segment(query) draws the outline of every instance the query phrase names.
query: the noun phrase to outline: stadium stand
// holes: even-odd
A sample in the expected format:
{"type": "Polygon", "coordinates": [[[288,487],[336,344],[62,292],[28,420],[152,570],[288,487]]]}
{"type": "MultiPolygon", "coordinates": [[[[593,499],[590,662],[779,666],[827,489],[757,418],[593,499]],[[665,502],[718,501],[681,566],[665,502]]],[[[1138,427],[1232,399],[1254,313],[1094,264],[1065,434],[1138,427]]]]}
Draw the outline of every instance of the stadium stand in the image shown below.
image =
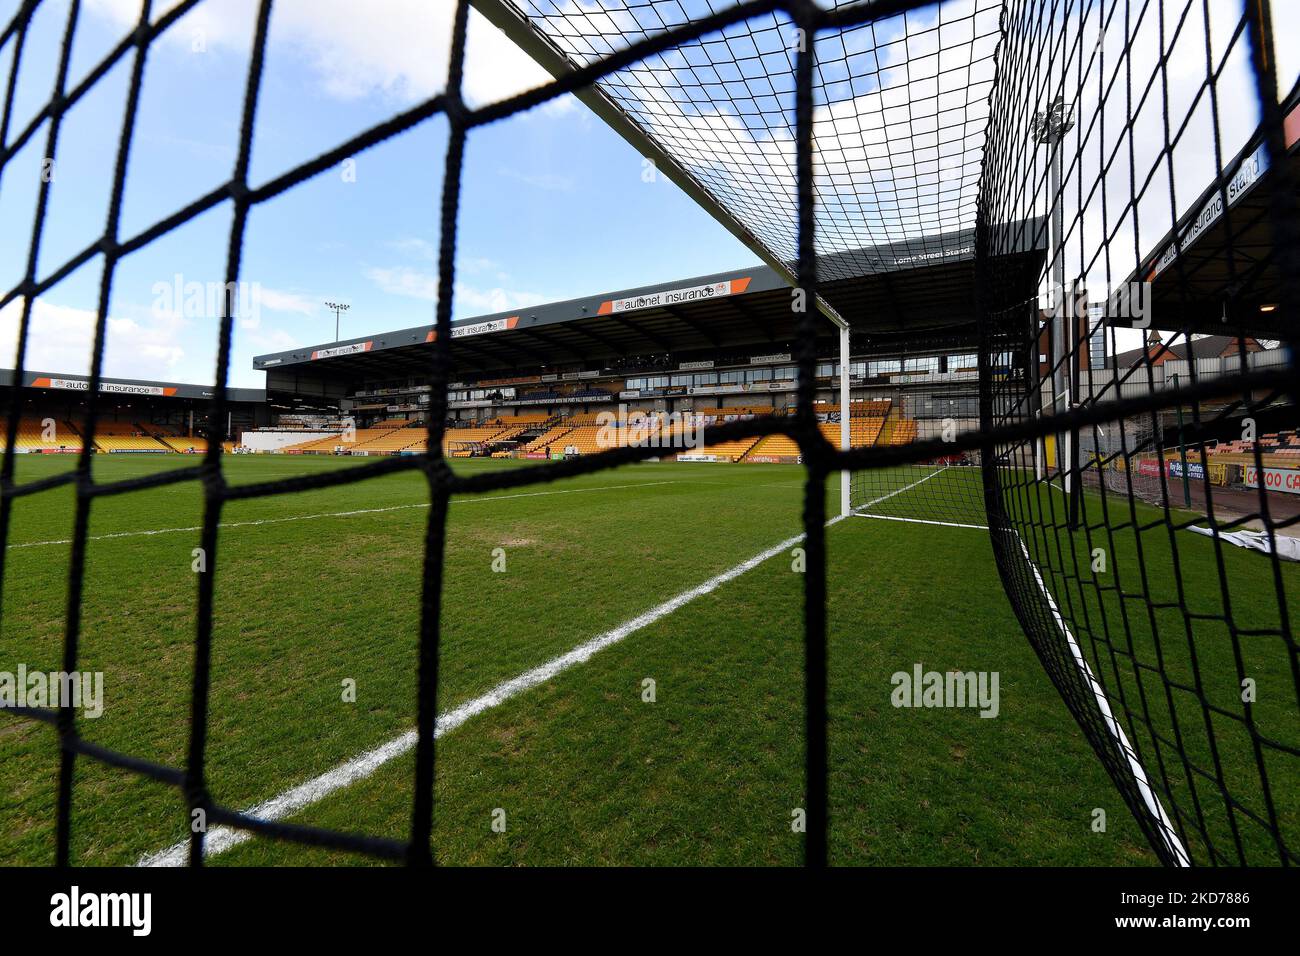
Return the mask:
{"type": "Polygon", "coordinates": [[[749,452],[746,460],[766,460],[770,458],[787,458],[793,461],[802,453],[794,440],[784,435],[769,435],[761,439],[749,452]]]}
{"type": "Polygon", "coordinates": [[[850,441],[852,447],[861,447],[874,445],[884,424],[884,419],[876,417],[868,418],[850,418],[850,441]]]}
{"type": "MultiPolygon", "coordinates": [[[[855,401],[851,406],[850,431],[850,445],[855,448],[870,446],[889,439],[880,437],[885,429],[891,401],[855,401]]],[[[771,435],[763,438],[750,449],[745,460],[767,462],[773,459],[784,459],[795,460],[801,454],[797,444],[791,439],[782,435],[771,435]]],[[[916,440],[916,421],[899,419],[891,424],[889,435],[898,435],[900,444],[916,440]]],[[[840,446],[840,422],[828,421],[818,424],[822,434],[835,448],[840,446]]]]}
{"type": "Polygon", "coordinates": [[[281,451],[289,454],[304,453],[314,453],[321,454],[333,452],[334,447],[342,443],[341,433],[285,446],[281,451]]]}
{"type": "Polygon", "coordinates": [[[710,417],[720,420],[724,420],[729,417],[736,417],[770,415],[774,413],[774,407],[770,406],[743,406],[728,408],[704,407],[695,409],[693,413],[698,416],[710,417]]]}
{"type": "Polygon", "coordinates": [[[603,426],[595,425],[579,425],[563,436],[559,441],[559,452],[572,448],[579,454],[591,454],[613,447],[624,447],[627,443],[627,434],[621,430],[607,429],[603,426]]]}
{"type": "MultiPolygon", "coordinates": [[[[53,452],[67,452],[80,451],[82,447],[81,436],[71,424],[65,421],[54,421],[53,437],[49,440],[45,439],[46,429],[45,422],[53,420],[42,416],[24,416],[20,421],[15,447],[26,451],[53,452]]],[[[4,436],[0,435],[0,450],[6,446],[4,436]]]]}
{"type": "MultiPolygon", "coordinates": [[[[1260,453],[1266,464],[1285,464],[1294,465],[1300,461],[1300,434],[1295,429],[1260,436],[1258,441],[1260,453]]],[[[1225,460],[1234,460],[1238,457],[1246,463],[1252,463],[1255,450],[1255,442],[1239,440],[1223,442],[1209,449],[1209,455],[1213,458],[1221,458],[1225,460]]]]}
{"type": "Polygon", "coordinates": [[[874,400],[854,401],[850,403],[851,417],[856,418],[868,418],[877,417],[882,419],[888,416],[893,404],[891,398],[881,400],[874,400]]]}
{"type": "Polygon", "coordinates": [[[205,454],[208,446],[207,439],[198,437],[166,437],[159,439],[173,451],[185,454],[205,454]]]}
{"type": "MultiPolygon", "coordinates": [[[[379,429],[380,434],[362,439],[358,431],[358,440],[352,448],[352,453],[363,452],[369,454],[388,454],[401,452],[422,441],[423,431],[418,429],[396,427],[392,428],[379,429]]],[[[375,429],[370,429],[366,432],[374,433],[375,429]]]]}
{"type": "Polygon", "coordinates": [[[898,419],[891,422],[887,421],[885,425],[886,436],[883,440],[886,444],[895,445],[909,444],[916,441],[918,434],[917,421],[910,419],[898,419]]]}
{"type": "Polygon", "coordinates": [[[386,451],[396,451],[416,440],[416,433],[411,431],[409,440],[404,427],[410,423],[403,419],[387,421],[371,428],[356,429],[352,442],[344,442],[343,432],[287,446],[283,450],[290,453],[332,454],[337,446],[347,446],[349,450],[386,451]]]}
{"type": "Polygon", "coordinates": [[[99,451],[111,453],[118,452],[153,453],[165,454],[174,451],[173,447],[149,434],[143,427],[135,423],[115,422],[100,422],[95,429],[94,444],[99,451]]]}
{"type": "Polygon", "coordinates": [[[526,445],[522,450],[526,453],[546,453],[554,446],[557,451],[562,449],[563,436],[567,435],[574,427],[567,424],[561,424],[552,427],[526,445]]]}
{"type": "Polygon", "coordinates": [[[738,440],[726,441],[715,444],[705,445],[705,453],[734,462],[742,460],[754,447],[759,441],[759,437],[753,437],[738,440]]]}
{"type": "Polygon", "coordinates": [[[147,426],[138,426],[146,433],[162,444],[170,451],[186,454],[203,454],[207,448],[207,438],[185,435],[182,428],[175,426],[151,424],[147,426]]]}
{"type": "Polygon", "coordinates": [[[497,426],[503,428],[517,426],[542,425],[549,421],[551,417],[542,412],[516,415],[499,415],[483,421],[483,426],[497,426]]]}
{"type": "MultiPolygon", "coordinates": [[[[507,428],[492,425],[485,427],[456,428],[446,431],[443,442],[444,454],[453,457],[470,457],[477,446],[486,446],[493,443],[507,440],[525,430],[526,426],[519,425],[507,428]]],[[[421,447],[428,447],[421,442],[421,447]]]]}

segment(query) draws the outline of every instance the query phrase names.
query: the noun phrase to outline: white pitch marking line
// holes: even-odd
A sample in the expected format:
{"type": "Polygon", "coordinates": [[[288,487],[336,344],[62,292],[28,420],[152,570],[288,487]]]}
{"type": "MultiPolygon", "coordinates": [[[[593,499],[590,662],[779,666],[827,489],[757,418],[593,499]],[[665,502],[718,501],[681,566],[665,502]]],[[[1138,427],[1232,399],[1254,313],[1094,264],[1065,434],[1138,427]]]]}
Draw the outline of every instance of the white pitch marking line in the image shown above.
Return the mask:
{"type": "MultiPolygon", "coordinates": [[[[477,716],[589,659],[599,651],[617,643],[800,543],[805,537],[801,532],[647,611],[575,647],[569,651],[498,685],[486,693],[438,717],[435,722],[434,737],[438,738],[477,716]]],[[[297,812],[356,782],[369,776],[385,764],[411,750],[417,742],[416,731],[409,731],[271,799],[246,810],[247,815],[266,820],[277,820],[297,812]]],[[[220,853],[251,839],[252,833],[219,825],[208,832],[205,841],[205,857],[220,853]]],[[[187,862],[189,845],[187,839],[139,860],[137,866],[181,866],[187,862]]],[[[842,519],[838,516],[827,521],[827,527],[842,519]]]]}
{"type": "Polygon", "coordinates": [[[988,530],[988,526],[984,525],[950,522],[902,517],[858,513],[854,513],[853,517],[858,517],[877,520],[882,520],[948,527],[988,530]]]}
{"type": "Polygon", "coordinates": [[[1111,709],[1104,690],[1096,678],[1044,581],[1023,540],[1018,533],[1012,532],[1017,537],[1021,550],[1048,605],[1055,622],[1065,639],[1078,670],[1091,689],[1108,730],[1128,762],[1148,811],[1155,820],[1168,849],[1172,852],[1180,866],[1190,866],[1190,859],[1157,795],[1151,786],[1145,770],[1111,709]]]}
{"type": "MultiPolygon", "coordinates": [[[[222,530],[234,528],[337,517],[348,517],[431,507],[427,502],[384,507],[223,523],[218,526],[222,530]]],[[[683,481],[658,481],[654,482],[640,482],[624,485],[502,495],[474,496],[451,499],[454,505],[540,496],[550,496],[645,487],[665,484],[688,483],[683,481]]],[[[93,541],[186,532],[198,532],[202,530],[202,526],[189,526],[120,532],[89,536],[86,540],[93,541]]],[[[7,550],[47,546],[72,544],[71,538],[11,544],[7,546],[7,550]]]]}

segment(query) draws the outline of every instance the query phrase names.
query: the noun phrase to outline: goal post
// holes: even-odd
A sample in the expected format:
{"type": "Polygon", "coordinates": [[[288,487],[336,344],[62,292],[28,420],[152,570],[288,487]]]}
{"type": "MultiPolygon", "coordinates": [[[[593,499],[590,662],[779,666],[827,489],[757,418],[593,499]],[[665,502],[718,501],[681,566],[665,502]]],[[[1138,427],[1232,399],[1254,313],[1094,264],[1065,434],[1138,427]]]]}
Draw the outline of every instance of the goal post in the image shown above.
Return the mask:
{"type": "MultiPolygon", "coordinates": [[[[851,393],[850,328],[846,325],[839,327],[839,352],[840,374],[839,404],[840,416],[840,448],[847,451],[851,446],[851,393]]],[[[852,473],[848,469],[840,472],[840,517],[848,517],[851,512],[851,495],[852,473]]]]}

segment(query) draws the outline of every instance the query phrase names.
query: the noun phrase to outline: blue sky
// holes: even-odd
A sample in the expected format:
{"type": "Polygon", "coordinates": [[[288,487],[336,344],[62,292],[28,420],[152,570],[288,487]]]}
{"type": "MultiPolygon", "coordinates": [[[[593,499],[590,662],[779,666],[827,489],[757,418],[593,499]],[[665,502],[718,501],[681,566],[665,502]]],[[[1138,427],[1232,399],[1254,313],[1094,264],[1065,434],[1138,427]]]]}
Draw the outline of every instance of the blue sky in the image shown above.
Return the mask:
{"type": "MultiPolygon", "coordinates": [[[[643,182],[641,157],[575,100],[569,99],[472,133],[467,154],[457,255],[456,318],[752,264],[758,260],[668,181],[643,182]]],[[[333,339],[334,316],[322,303],[331,298],[352,304],[341,325],[344,338],[431,322],[436,288],[437,220],[447,127],[440,117],[355,158],[355,167],[334,169],[254,210],[245,242],[243,279],[257,286],[256,306],[240,310],[230,383],[260,387],[264,375],[251,369],[252,355],[333,339]]],[[[366,5],[386,26],[366,31],[342,2],[278,3],[254,142],[251,181],[257,185],[441,89],[447,53],[433,41],[445,35],[449,5],[391,0],[366,5]]],[[[179,22],[150,54],[124,198],[121,237],[130,237],[227,179],[233,166],[254,4],[245,0],[212,0],[179,22]]],[[[186,291],[222,281],[230,206],[223,204],[120,262],[113,287],[105,370],[112,375],[197,382],[211,381],[215,366],[216,319],[185,306],[186,291]]],[[[68,115],[62,129],[37,275],[44,276],[103,232],[130,64],[127,57],[68,115]]],[[[66,372],[86,371],[102,264],[98,256],[37,301],[27,368],[66,372]]],[[[10,288],[22,278],[46,136],[43,126],[0,179],[0,275],[0,287],[10,288]]],[[[466,88],[473,101],[490,101],[542,82],[544,75],[475,13],[466,88]]],[[[24,129],[52,88],[68,0],[45,0],[33,26],[22,62],[13,128],[24,129]]],[[[133,0],[85,0],[69,76],[74,86],[121,36],[139,8],[133,0]]],[[[8,339],[1,364],[10,365],[17,314],[11,307],[0,329],[8,339]]]]}

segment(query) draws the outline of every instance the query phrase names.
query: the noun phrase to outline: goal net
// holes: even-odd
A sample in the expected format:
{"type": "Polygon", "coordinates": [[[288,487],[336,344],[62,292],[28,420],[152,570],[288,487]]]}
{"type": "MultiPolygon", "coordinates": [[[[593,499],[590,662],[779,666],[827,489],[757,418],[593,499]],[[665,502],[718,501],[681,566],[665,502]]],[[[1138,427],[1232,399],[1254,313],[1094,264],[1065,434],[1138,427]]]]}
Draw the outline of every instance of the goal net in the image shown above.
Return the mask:
{"type": "Polygon", "coordinates": [[[1242,3],[1093,4],[1067,14],[1047,3],[1008,3],[982,187],[977,263],[985,355],[1011,355],[1016,374],[984,377],[984,493],[991,539],[1009,599],[1040,660],[1158,854],[1166,864],[1295,864],[1300,843],[1296,814],[1300,688],[1293,626],[1296,568],[1279,555],[1278,540],[1295,533],[1296,514],[1284,497],[1244,483],[1236,468],[1266,470],[1271,459],[1269,439],[1242,441],[1242,435],[1284,434],[1296,425],[1296,370],[1293,331],[1276,317],[1295,305],[1296,207],[1293,146],[1283,118],[1295,110],[1294,70],[1281,86],[1271,56],[1280,4],[1242,3]],[[1252,528],[1265,553],[1241,554],[1227,536],[1252,528]],[[1008,260],[1023,247],[1042,250],[1033,268],[1019,271],[1008,260]]]}

